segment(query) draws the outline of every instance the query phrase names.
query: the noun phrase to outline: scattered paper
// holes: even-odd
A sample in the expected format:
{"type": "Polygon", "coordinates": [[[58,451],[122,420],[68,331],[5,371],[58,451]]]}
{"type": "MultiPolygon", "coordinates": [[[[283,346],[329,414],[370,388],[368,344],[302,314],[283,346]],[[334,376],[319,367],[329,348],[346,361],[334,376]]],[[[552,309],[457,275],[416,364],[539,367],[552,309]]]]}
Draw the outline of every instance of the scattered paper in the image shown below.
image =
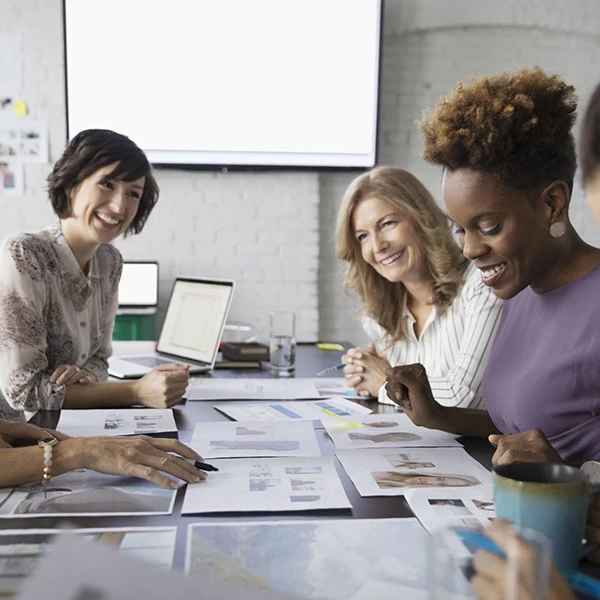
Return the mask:
{"type": "Polygon", "coordinates": [[[294,456],[312,457],[321,455],[318,443],[312,423],[307,421],[266,423],[262,420],[252,422],[221,422],[197,423],[194,430],[190,444],[193,449],[206,459],[216,458],[294,456]]]}
{"type": "Polygon", "coordinates": [[[227,416],[237,421],[274,421],[297,420],[324,420],[349,419],[356,415],[370,414],[373,410],[343,398],[330,398],[326,400],[254,404],[218,404],[213,407],[227,416]]]}
{"type": "Polygon", "coordinates": [[[314,378],[313,381],[321,396],[325,397],[338,396],[343,396],[353,398],[360,398],[360,397],[353,388],[347,386],[345,377],[329,377],[331,378],[322,377],[318,378],[314,378]]]}
{"type": "Polygon", "coordinates": [[[212,575],[238,582],[250,591],[259,588],[320,600],[348,600],[355,597],[371,600],[392,596],[365,596],[362,590],[369,584],[374,589],[397,586],[408,592],[392,598],[419,598],[427,589],[427,552],[428,536],[415,518],[390,518],[386,519],[348,519],[219,523],[196,523],[189,526],[187,537],[186,572],[195,575],[212,575]]]}
{"type": "Polygon", "coordinates": [[[172,432],[177,431],[172,409],[126,409],[122,410],[104,409],[74,410],[61,410],[57,430],[74,437],[105,436],[110,436],[172,432]]]}
{"type": "Polygon", "coordinates": [[[289,400],[319,398],[320,394],[312,379],[293,378],[287,379],[245,378],[229,378],[225,379],[211,378],[196,378],[188,389],[188,400],[289,400]]]}
{"type": "Polygon", "coordinates": [[[87,470],[79,470],[53,477],[49,485],[45,486],[40,483],[34,483],[15,487],[0,497],[0,518],[66,516],[114,516],[171,514],[177,490],[168,490],[145,480],[106,475],[87,470]]]}
{"type": "Polygon", "coordinates": [[[36,600],[49,598],[65,600],[122,600],[136,598],[147,600],[187,600],[200,597],[206,600],[294,600],[268,591],[251,589],[206,576],[201,578],[187,577],[175,571],[165,571],[133,558],[125,557],[120,553],[99,544],[88,543],[75,536],[59,536],[57,541],[42,560],[36,572],[24,582],[20,600],[36,600]]]}
{"type": "Polygon", "coordinates": [[[314,458],[277,458],[227,459],[211,461],[220,471],[210,474],[206,480],[196,484],[188,484],[182,509],[182,514],[190,514],[218,512],[293,511],[325,509],[345,509],[351,507],[335,468],[332,456],[314,458]]]}
{"type": "Polygon", "coordinates": [[[0,530],[0,597],[15,594],[27,578],[31,576],[45,553],[59,535],[76,536],[89,542],[99,542],[116,550],[120,556],[132,556],[149,562],[167,569],[172,568],[177,527],[160,528],[152,527],[150,528],[100,528],[78,529],[38,529],[0,530]]]}
{"type": "Polygon", "coordinates": [[[493,487],[482,486],[465,490],[453,489],[412,489],[407,491],[405,495],[410,508],[425,528],[431,533],[445,527],[465,527],[477,530],[483,530],[490,524],[495,517],[495,507],[493,499],[493,487]]]}
{"type": "Polygon", "coordinates": [[[492,474],[460,448],[409,448],[411,449],[365,450],[339,450],[336,454],[361,496],[390,496],[405,495],[408,490],[416,488],[460,488],[491,485],[492,474]]]}
{"type": "Polygon", "coordinates": [[[365,448],[423,447],[441,447],[462,446],[456,440],[456,436],[448,433],[416,426],[404,412],[394,414],[379,414],[356,417],[351,421],[345,421],[341,419],[325,419],[323,422],[336,447],[340,449],[365,448]]]}

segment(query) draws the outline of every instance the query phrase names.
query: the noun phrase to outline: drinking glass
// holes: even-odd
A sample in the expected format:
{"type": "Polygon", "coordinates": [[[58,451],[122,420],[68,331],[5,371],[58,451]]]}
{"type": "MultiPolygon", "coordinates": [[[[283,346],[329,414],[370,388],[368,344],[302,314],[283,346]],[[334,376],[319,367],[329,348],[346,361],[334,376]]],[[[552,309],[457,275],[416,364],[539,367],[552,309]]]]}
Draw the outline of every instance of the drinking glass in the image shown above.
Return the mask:
{"type": "Polygon", "coordinates": [[[295,313],[290,311],[275,311],[270,313],[270,367],[271,373],[277,376],[290,376],[294,374],[295,370],[296,339],[295,336],[295,313]]]}

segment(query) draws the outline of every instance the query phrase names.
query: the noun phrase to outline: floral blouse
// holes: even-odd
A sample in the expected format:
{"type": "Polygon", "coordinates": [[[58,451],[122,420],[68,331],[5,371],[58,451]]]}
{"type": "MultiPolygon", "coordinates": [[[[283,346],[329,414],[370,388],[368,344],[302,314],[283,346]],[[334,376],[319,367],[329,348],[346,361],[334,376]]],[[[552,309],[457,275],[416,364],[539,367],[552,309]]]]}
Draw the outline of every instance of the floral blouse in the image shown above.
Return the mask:
{"type": "Polygon", "coordinates": [[[83,273],[62,232],[58,222],[38,232],[12,235],[5,239],[0,249],[0,388],[4,397],[0,399],[0,418],[20,418],[38,410],[54,410],[62,408],[66,387],[49,383],[49,377],[60,364],[75,365],[93,374],[100,382],[107,379],[107,360],[112,351],[111,338],[118,301],[118,285],[122,268],[122,258],[118,250],[109,244],[102,244],[91,259],[88,276],[83,273]]]}

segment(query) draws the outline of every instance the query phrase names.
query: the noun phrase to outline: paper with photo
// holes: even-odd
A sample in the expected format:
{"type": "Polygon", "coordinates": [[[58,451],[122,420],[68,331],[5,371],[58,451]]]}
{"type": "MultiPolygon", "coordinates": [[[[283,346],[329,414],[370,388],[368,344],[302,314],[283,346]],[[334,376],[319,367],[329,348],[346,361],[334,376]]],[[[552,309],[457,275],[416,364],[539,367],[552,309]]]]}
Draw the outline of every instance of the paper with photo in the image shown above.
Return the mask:
{"type": "Polygon", "coordinates": [[[206,459],[216,458],[294,456],[320,456],[321,453],[312,423],[308,421],[282,421],[269,424],[262,421],[252,422],[222,422],[196,423],[190,444],[193,449],[206,459]]]}
{"type": "Polygon", "coordinates": [[[336,470],[332,457],[298,458],[285,458],[219,459],[210,462],[220,469],[218,473],[211,473],[207,479],[197,484],[188,484],[182,509],[182,514],[221,512],[294,511],[325,509],[345,509],[351,507],[336,470]]]}
{"type": "Polygon", "coordinates": [[[237,581],[249,590],[260,588],[310,599],[329,600],[347,600],[357,597],[372,599],[387,597],[378,595],[366,596],[360,591],[370,583],[375,589],[396,588],[407,591],[406,595],[394,596],[394,600],[401,598],[418,598],[427,588],[427,553],[428,535],[415,518],[390,518],[386,519],[333,519],[220,523],[216,524],[207,522],[190,524],[187,535],[186,573],[200,576],[212,575],[237,581]]]}
{"type": "Polygon", "coordinates": [[[224,379],[210,378],[196,378],[191,382],[187,395],[188,400],[196,401],[209,400],[290,400],[320,398],[320,394],[312,379],[306,378],[273,379],[259,378],[228,378],[224,379]]]}
{"type": "Polygon", "coordinates": [[[20,159],[7,158],[0,156],[0,196],[18,196],[24,194],[24,170],[23,165],[20,159]]]}
{"type": "Polygon", "coordinates": [[[60,516],[114,516],[171,514],[177,490],[168,490],[146,480],[108,475],[86,470],[78,470],[53,477],[47,486],[35,483],[14,487],[0,502],[0,518],[26,518],[60,516]]]}
{"type": "Polygon", "coordinates": [[[343,396],[351,398],[360,398],[360,397],[353,388],[347,386],[346,379],[343,377],[320,377],[312,379],[321,397],[332,397],[343,396]]]}
{"type": "Polygon", "coordinates": [[[362,497],[405,495],[408,490],[416,488],[432,488],[457,489],[491,485],[491,473],[470,456],[461,448],[412,448],[408,449],[392,449],[340,450],[335,453],[362,497]]]}
{"type": "Polygon", "coordinates": [[[253,404],[247,403],[232,403],[212,405],[218,410],[227,416],[237,421],[267,421],[306,420],[328,420],[347,419],[359,415],[369,414],[373,410],[354,402],[343,398],[330,398],[316,401],[303,401],[253,404]]]}
{"type": "Polygon", "coordinates": [[[57,430],[74,437],[105,436],[110,436],[172,432],[177,431],[172,409],[144,409],[97,409],[75,410],[61,410],[57,430]]]}
{"type": "Polygon", "coordinates": [[[405,495],[410,508],[421,523],[431,534],[442,527],[464,527],[477,530],[483,530],[489,525],[495,517],[495,509],[493,497],[493,486],[480,486],[461,490],[456,488],[450,489],[412,489],[407,491],[405,495]]]}
{"type": "Polygon", "coordinates": [[[173,527],[148,527],[146,528],[98,528],[76,529],[34,529],[0,530],[0,597],[15,593],[21,586],[25,579],[33,573],[43,555],[59,535],[75,536],[90,542],[98,542],[109,546],[123,556],[131,556],[142,559],[167,569],[172,568],[177,528],[173,527]]]}
{"type": "Polygon", "coordinates": [[[394,414],[373,414],[353,418],[351,422],[328,419],[323,421],[328,433],[337,448],[342,449],[365,448],[422,447],[462,447],[460,443],[456,441],[456,436],[448,433],[416,426],[405,413],[396,413],[394,414]]]}
{"type": "Polygon", "coordinates": [[[40,562],[34,574],[23,583],[20,600],[37,600],[57,597],[63,600],[129,600],[133,597],[148,600],[187,600],[200,597],[205,600],[292,600],[290,596],[284,596],[263,590],[252,589],[206,576],[199,578],[186,576],[176,571],[165,571],[133,558],[125,557],[120,553],[99,544],[88,543],[75,536],[60,536],[40,562]],[[65,576],[65,565],[68,565],[68,576],[65,576]]]}
{"type": "Polygon", "coordinates": [[[46,122],[28,117],[18,117],[7,114],[0,114],[0,161],[5,163],[6,159],[23,163],[47,163],[49,159],[49,145],[48,126],[46,122]]]}

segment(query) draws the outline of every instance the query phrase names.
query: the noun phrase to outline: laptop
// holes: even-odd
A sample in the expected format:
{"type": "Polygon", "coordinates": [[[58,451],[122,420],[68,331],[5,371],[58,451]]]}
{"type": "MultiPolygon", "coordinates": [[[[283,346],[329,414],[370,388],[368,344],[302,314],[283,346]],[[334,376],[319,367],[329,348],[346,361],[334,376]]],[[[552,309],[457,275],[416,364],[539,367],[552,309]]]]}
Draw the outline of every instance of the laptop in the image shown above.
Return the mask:
{"type": "Polygon", "coordinates": [[[155,314],[158,306],[158,263],[154,261],[124,261],[118,291],[118,314],[155,314]]]}
{"type": "Polygon", "coordinates": [[[223,280],[177,277],[174,283],[157,345],[156,352],[131,356],[110,357],[108,371],[111,376],[119,378],[139,378],[160,365],[176,362],[190,365],[190,374],[209,372],[214,366],[222,334],[229,310],[236,282],[229,280],[223,280]]]}

